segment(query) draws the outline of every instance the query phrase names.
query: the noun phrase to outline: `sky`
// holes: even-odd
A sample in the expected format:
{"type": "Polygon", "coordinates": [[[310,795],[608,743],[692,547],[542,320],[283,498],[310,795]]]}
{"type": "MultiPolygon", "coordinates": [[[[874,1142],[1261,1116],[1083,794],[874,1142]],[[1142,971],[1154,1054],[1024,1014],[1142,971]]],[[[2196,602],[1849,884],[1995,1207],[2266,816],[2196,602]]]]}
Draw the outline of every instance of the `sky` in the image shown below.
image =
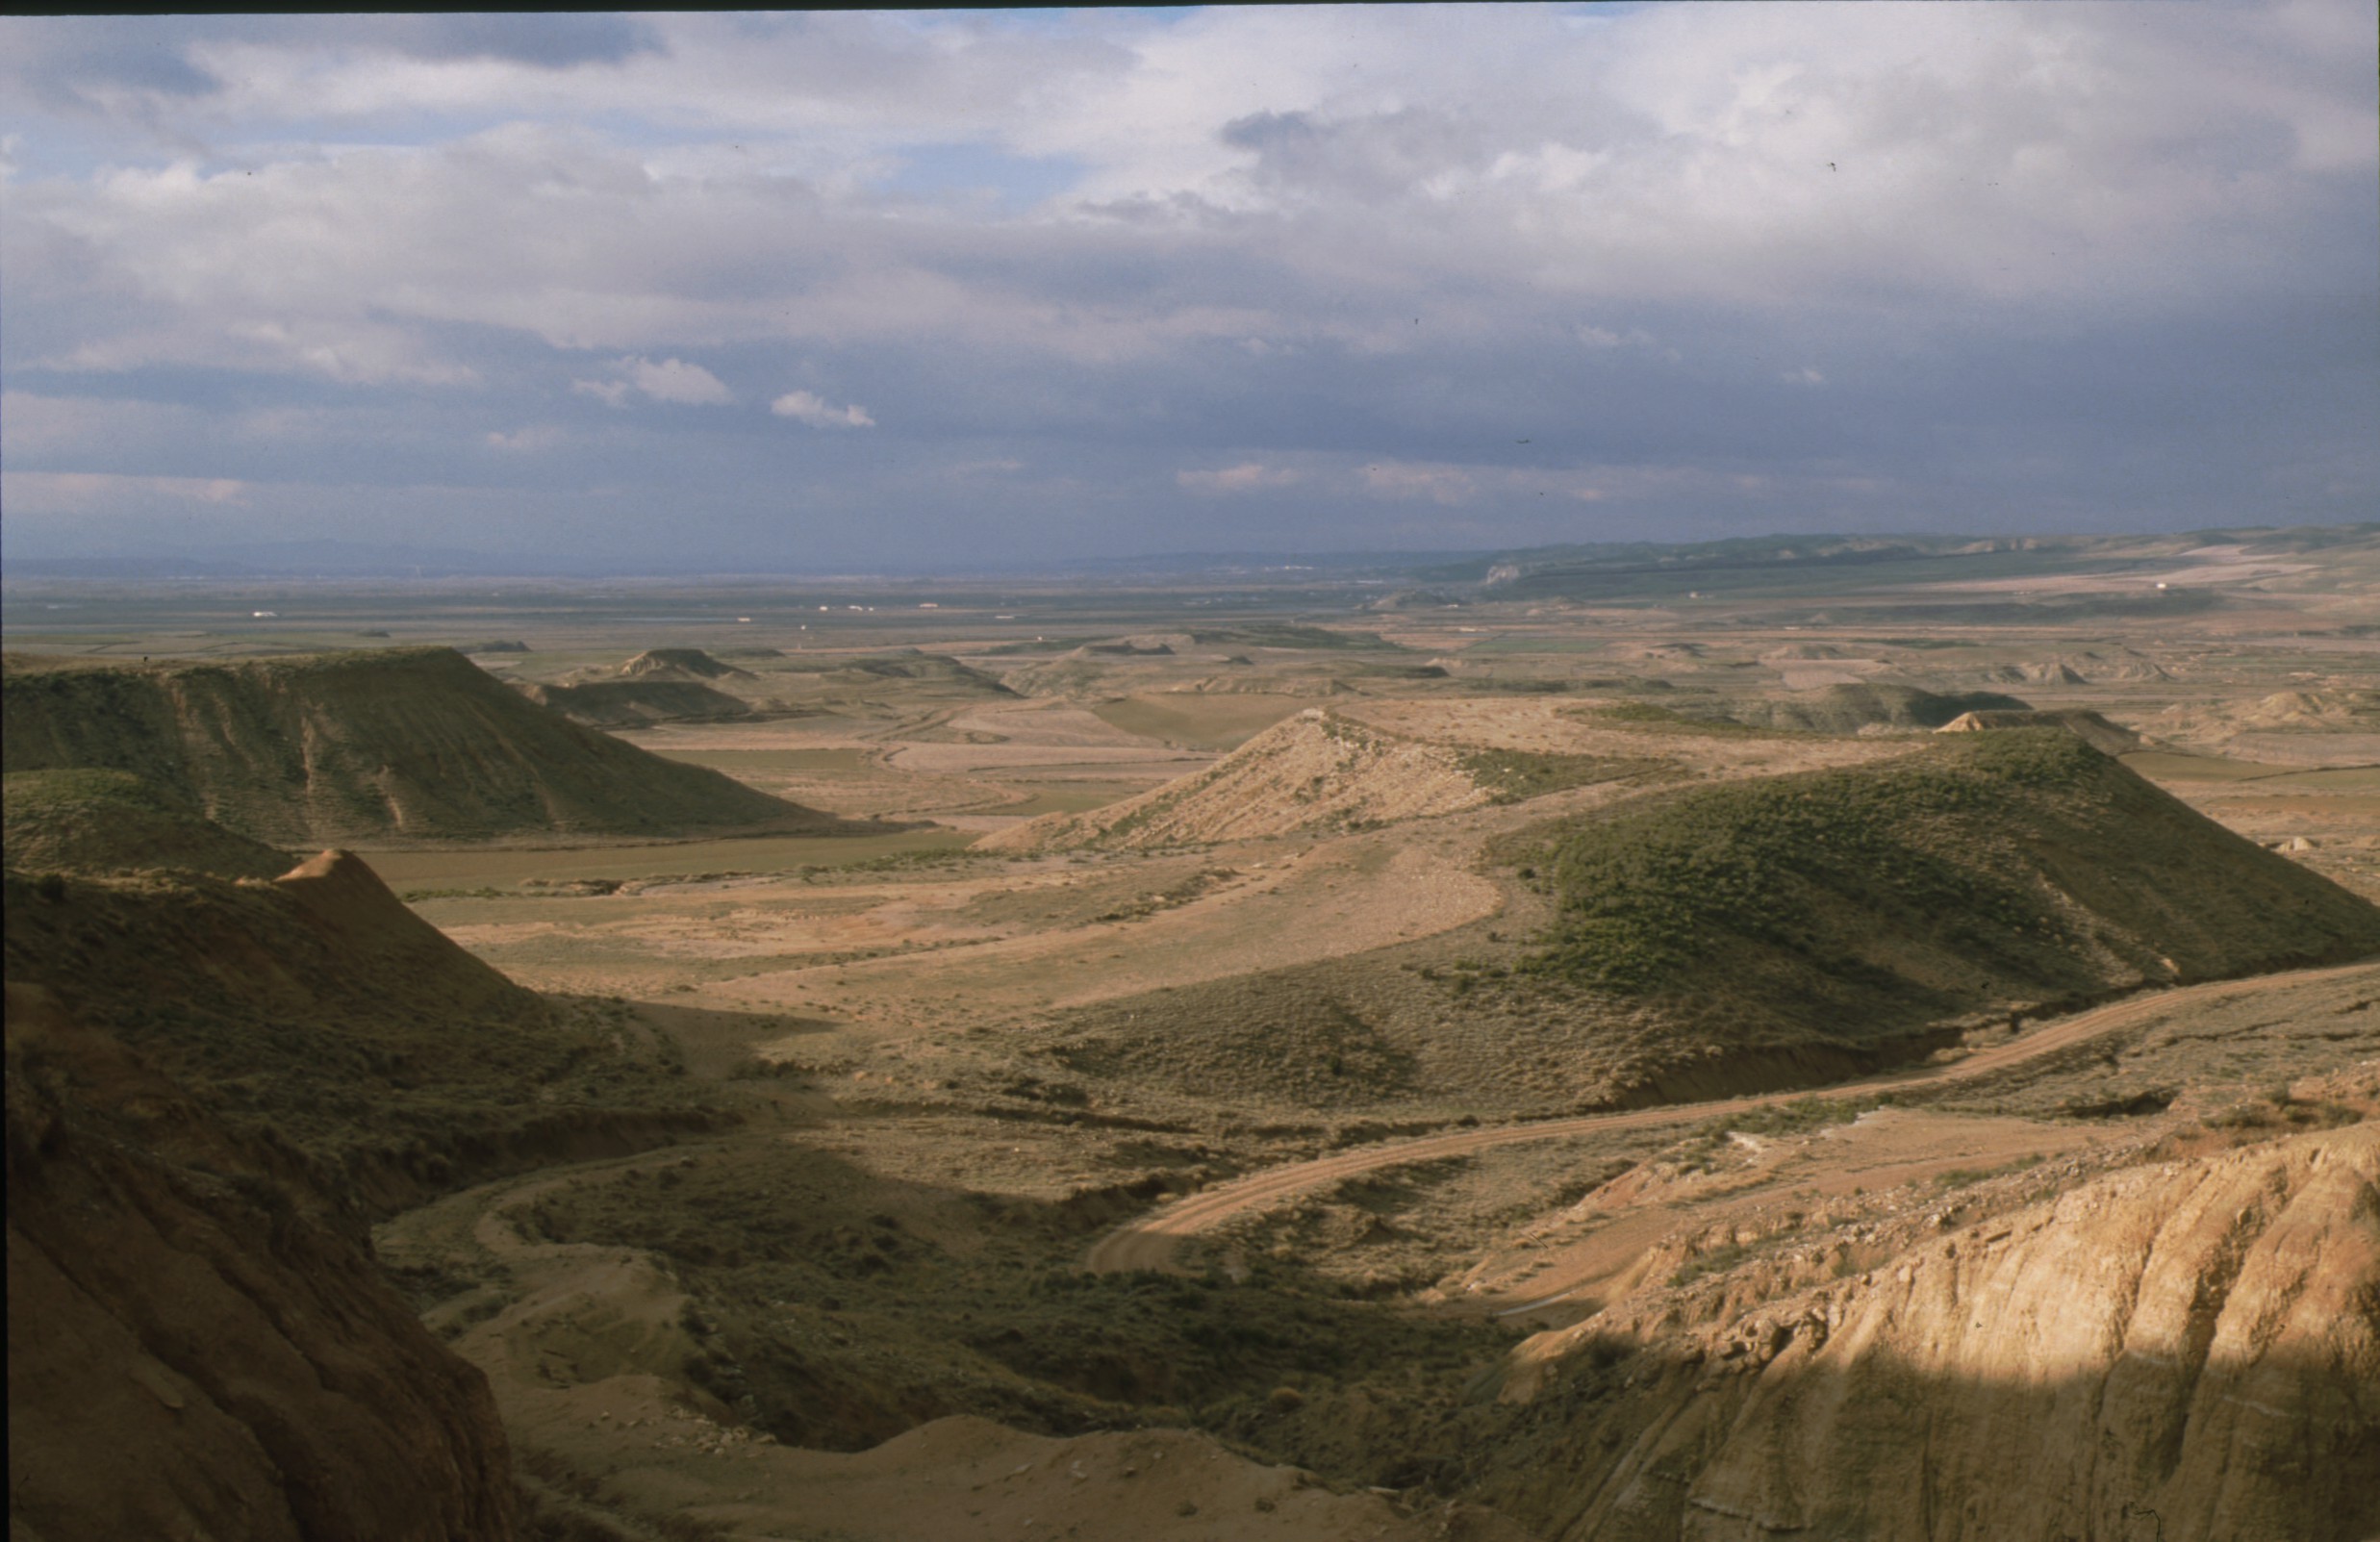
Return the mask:
{"type": "Polygon", "coordinates": [[[1181,552],[1435,551],[1797,532],[2121,532],[2380,518],[2380,38],[2369,0],[2118,3],[1418,6],[685,14],[0,18],[0,543],[9,560],[193,554],[304,542],[424,547],[636,570],[963,570],[1181,552]]]}

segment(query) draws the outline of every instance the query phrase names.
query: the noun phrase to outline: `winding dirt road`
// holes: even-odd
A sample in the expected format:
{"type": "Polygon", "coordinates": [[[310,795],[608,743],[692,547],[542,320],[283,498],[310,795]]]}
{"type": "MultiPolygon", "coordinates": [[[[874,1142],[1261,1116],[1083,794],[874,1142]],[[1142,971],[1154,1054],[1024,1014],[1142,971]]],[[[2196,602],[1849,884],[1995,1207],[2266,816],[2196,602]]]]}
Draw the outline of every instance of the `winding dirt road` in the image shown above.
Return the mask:
{"type": "Polygon", "coordinates": [[[1180,1243],[1230,1218],[1294,1194],[1380,1169],[1465,1154],[1496,1147],[1612,1130],[1692,1123],[1812,1096],[1846,1097],[1876,1091],[1939,1086],[1973,1079],[2061,1050],[2176,1007],[2223,999],[2366,972],[2380,977],[2380,964],[2367,962],[2150,991],[2059,1020],[1946,1066],[1910,1068],[1843,1084],[1498,1126],[1470,1127],[1355,1149],[1317,1159],[1273,1168],[1197,1193],[1119,1226],[1093,1246],[1084,1262],[1090,1272],[1174,1271],[1180,1243]]]}

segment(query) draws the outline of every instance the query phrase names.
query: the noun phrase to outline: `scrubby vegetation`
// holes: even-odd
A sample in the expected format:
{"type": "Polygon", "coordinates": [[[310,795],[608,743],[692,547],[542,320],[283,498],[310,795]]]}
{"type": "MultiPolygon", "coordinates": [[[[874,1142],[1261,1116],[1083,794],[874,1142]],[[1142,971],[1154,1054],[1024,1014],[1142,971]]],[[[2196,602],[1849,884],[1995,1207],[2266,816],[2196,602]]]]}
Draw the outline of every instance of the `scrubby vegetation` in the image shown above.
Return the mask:
{"type": "Polygon", "coordinates": [[[1948,1004],[1988,989],[2051,995],[2103,988],[2116,970],[2154,974],[2161,958],[2192,958],[2191,973],[2350,953],[2380,944],[2380,911],[2223,831],[2070,736],[2050,730],[1967,736],[1878,765],[1746,781],[1653,796],[1507,843],[1502,855],[1532,870],[1558,906],[1557,918],[1516,966],[1522,974],[1636,997],[1705,987],[1715,971],[1788,972],[1823,985],[1836,1001],[1918,997],[1948,1004]]]}
{"type": "Polygon", "coordinates": [[[1479,750],[1459,756],[1459,765],[1499,803],[1517,802],[1567,789],[1652,775],[1665,770],[1667,763],[1651,759],[1622,759],[1584,755],[1548,753],[1498,748],[1479,750]]]}
{"type": "Polygon", "coordinates": [[[1509,1340],[1486,1325],[1420,1318],[1353,1302],[1285,1265],[1259,1259],[1243,1278],[1082,1274],[1074,1260],[1108,1213],[1099,1195],[1058,1203],[889,1180],[818,1151],[782,1148],[767,1154],[706,1152],[656,1170],[574,1181],[535,1202],[523,1218],[541,1238],[636,1247],[659,1253],[701,1305],[689,1324],[704,1346],[686,1367],[690,1377],[781,1440],[843,1450],[870,1446],[927,1418],[966,1411],[1052,1434],[1151,1421],[1231,1430],[1275,1412],[1284,1383],[1311,1395],[1386,1364],[1410,1365],[1444,1397],[1509,1340]]]}
{"type": "Polygon", "coordinates": [[[544,1001],[481,966],[385,897],[390,916],[367,919],[368,943],[275,884],[230,883],[194,874],[110,881],[72,876],[52,886],[11,871],[6,876],[8,978],[51,989],[82,1024],[110,1031],[175,1080],[234,1133],[281,1150],[322,1190],[354,1197],[364,1214],[379,1214],[491,1174],[547,1161],[630,1150],[727,1122],[686,1081],[675,1047],[637,1028],[623,1003],[544,1001]]]}
{"type": "Polygon", "coordinates": [[[23,871],[59,870],[96,872],[182,869],[231,877],[271,877],[289,869],[295,860],[286,852],[230,832],[133,772],[97,768],[8,772],[0,784],[5,790],[6,847],[10,865],[23,871]]]}
{"type": "Polygon", "coordinates": [[[1851,733],[1873,727],[1912,730],[1938,728],[1970,711],[2026,711],[2030,704],[2016,697],[1994,692],[1971,692],[1943,695],[1903,685],[1839,684],[1783,699],[1745,704],[1733,711],[1734,720],[1758,726],[1825,733],[1851,733]]]}
{"type": "Polygon", "coordinates": [[[552,832],[666,834],[704,828],[842,828],[835,822],[703,768],[666,760],[533,704],[448,648],[413,648],[241,663],[110,668],[10,668],[5,676],[8,771],[97,768],[129,771],[232,830],[259,840],[320,846],[367,838],[445,839],[552,832]]]}

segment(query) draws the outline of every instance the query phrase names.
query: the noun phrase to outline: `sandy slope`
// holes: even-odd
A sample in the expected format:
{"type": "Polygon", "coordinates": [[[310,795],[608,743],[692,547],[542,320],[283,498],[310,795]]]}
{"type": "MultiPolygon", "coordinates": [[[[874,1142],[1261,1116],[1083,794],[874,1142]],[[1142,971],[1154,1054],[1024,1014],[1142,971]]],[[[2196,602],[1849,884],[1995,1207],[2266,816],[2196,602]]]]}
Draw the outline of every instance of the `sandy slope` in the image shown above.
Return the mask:
{"type": "MultiPolygon", "coordinates": [[[[1207,1190],[1127,1224],[1101,1239],[1086,1255],[1086,1267],[1099,1271],[1174,1268],[1180,1242],[1211,1229],[1232,1217],[1298,1193],[1378,1169],[1459,1155],[1499,1146],[1566,1137],[1597,1131],[1693,1123],[1808,1096],[1807,1090],[1704,1102],[1680,1104],[1510,1125],[1467,1128],[1355,1149],[1315,1160],[1278,1167],[1207,1190]]],[[[2367,973],[2380,982],[2380,966],[2365,963],[2147,993],[2064,1019],[1942,1068],[1895,1072],[1829,1090],[1834,1096],[1941,1085],[1979,1077],[2123,1027],[2184,999],[2206,1000],[2280,989],[2308,980],[2367,973]]],[[[1560,1280],[1543,1277],[1532,1283],[1540,1294],[1564,1289],[1560,1280]]]]}

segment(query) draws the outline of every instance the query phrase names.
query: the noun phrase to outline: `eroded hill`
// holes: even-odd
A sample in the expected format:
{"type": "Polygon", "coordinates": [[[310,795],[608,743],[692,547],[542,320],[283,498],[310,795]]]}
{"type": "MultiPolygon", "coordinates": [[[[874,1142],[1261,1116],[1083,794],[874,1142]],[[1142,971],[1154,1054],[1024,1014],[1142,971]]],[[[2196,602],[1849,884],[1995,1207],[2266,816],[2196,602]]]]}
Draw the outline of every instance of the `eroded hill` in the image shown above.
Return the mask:
{"type": "Polygon", "coordinates": [[[2029,704],[2013,696],[1986,692],[1941,695],[1907,685],[1835,684],[1812,692],[1744,705],[1731,714],[1736,720],[1759,726],[1826,733],[1852,733],[1870,728],[1938,729],[1965,713],[2026,711],[2029,704]]]}
{"type": "Polygon", "coordinates": [[[753,710],[743,699],[701,683],[661,676],[544,685],[524,682],[519,688],[524,697],[539,705],[552,709],[580,723],[598,728],[643,726],[664,721],[717,720],[747,716],[753,710]]]}
{"type": "MultiPolygon", "coordinates": [[[[1317,831],[1346,830],[1442,815],[1581,786],[1623,782],[1663,773],[1664,763],[1639,755],[1596,753],[1584,748],[1521,747],[1471,730],[1452,713],[1389,726],[1353,714],[1314,706],[1258,734],[1209,769],[1086,814],[1050,816],[994,834],[978,844],[985,850],[1019,851],[1076,848],[1146,849],[1317,831]]],[[[1516,714],[1551,723],[1545,712],[1522,708],[1516,714]]]]}
{"type": "Polygon", "coordinates": [[[543,833],[671,835],[696,830],[831,828],[830,818],[763,794],[716,771],[665,760],[535,705],[448,649],[407,649],[223,665],[44,668],[39,660],[13,659],[4,679],[8,771],[87,769],[129,771],[232,830],[262,841],[302,847],[364,841],[471,839],[543,833]]]}
{"type": "Polygon", "coordinates": [[[482,1175],[566,1157],[633,1150],[721,1123],[667,1073],[670,1058],[594,1006],[561,1007],[517,986],[409,912],[358,857],[328,851],[271,882],[231,881],[191,872],[33,881],[12,869],[6,874],[6,973],[11,983],[45,989],[76,1022],[116,1036],[241,1138],[280,1153],[281,1171],[378,1215],[482,1175]]]}
{"type": "Polygon", "coordinates": [[[1506,837],[1494,849],[1521,885],[1500,928],[1126,997],[1055,1016],[1045,1052],[1103,1099],[1152,1089],[1243,1108],[1552,1110],[1700,1097],[1837,1078],[1933,1049],[1976,1026],[2138,988],[2380,953],[2380,909],[2300,866],[2223,829],[2066,733],[2037,729],[1903,742],[1831,741],[1883,754],[1851,766],[1644,791],[1506,837]]]}
{"type": "Polygon", "coordinates": [[[0,782],[5,791],[6,845],[9,865],[27,872],[65,870],[100,872],[173,869],[209,872],[225,877],[272,878],[295,864],[288,853],[222,828],[131,772],[106,770],[11,771],[0,782]]]}
{"type": "Polygon", "coordinates": [[[292,1197],[286,1161],[219,1126],[211,1112],[110,1034],[78,1022],[52,997],[11,978],[7,993],[7,1068],[10,1530],[29,1542],[105,1536],[234,1536],[268,1542],[371,1537],[509,1539],[519,1520],[507,1442],[483,1376],[438,1344],[355,1243],[292,1197]]]}
{"type": "Polygon", "coordinates": [[[1877,993],[1913,993],[1958,1001],[1979,993],[2075,994],[2167,978],[2200,978],[2380,949],[2380,909],[2215,824],[2066,733],[2037,730],[1957,736],[1887,763],[1658,795],[1515,841],[1507,849],[1553,896],[1558,917],[1521,968],[1532,975],[1635,994],[1693,995],[1734,976],[1748,988],[1783,970],[1778,994],[1808,1001],[1814,1018],[1879,1011],[1877,993]]]}
{"type": "Polygon", "coordinates": [[[2380,1341],[2370,1307],[2380,1265],[2370,1216],[2380,1198],[2380,1135],[2366,1124],[2218,1156],[2123,1171],[1916,1248],[1891,1267],[1749,1303],[1706,1302],[1703,1324],[1680,1333],[1675,1292],[1527,1345],[1507,1395],[1528,1401],[1487,1490],[1554,1538],[1623,1542],[1746,1542],[1782,1533],[1929,1539],[2159,1534],[2173,1542],[2233,1537],[2356,1542],[2379,1524],[2380,1341]],[[1584,1457],[1584,1471],[1559,1472],[1546,1456],[1584,1457]]]}

